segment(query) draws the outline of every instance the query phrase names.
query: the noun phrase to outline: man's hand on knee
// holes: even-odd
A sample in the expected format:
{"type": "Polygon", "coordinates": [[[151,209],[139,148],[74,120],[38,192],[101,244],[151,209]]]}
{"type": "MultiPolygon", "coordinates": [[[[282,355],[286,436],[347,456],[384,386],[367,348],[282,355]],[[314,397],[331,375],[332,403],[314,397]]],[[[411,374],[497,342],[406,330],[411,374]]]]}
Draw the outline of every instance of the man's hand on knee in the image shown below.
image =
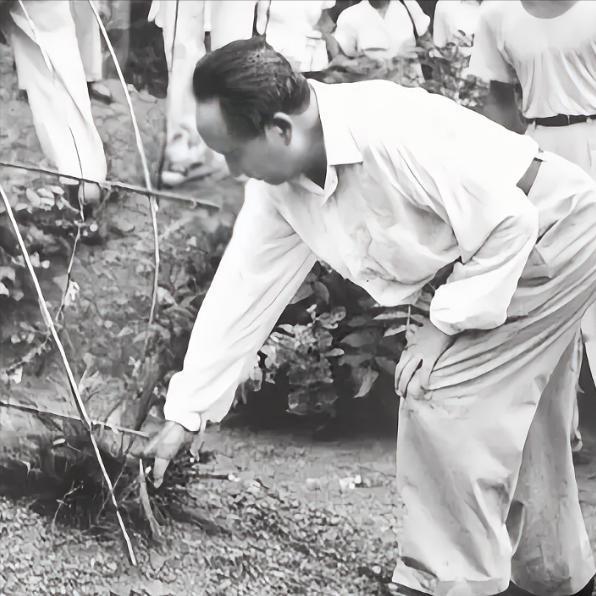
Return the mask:
{"type": "Polygon", "coordinates": [[[396,367],[394,381],[395,392],[403,398],[410,397],[417,399],[421,398],[427,390],[430,376],[438,359],[454,341],[454,337],[444,333],[428,321],[408,334],[408,340],[406,348],[403,352],[396,367]]]}

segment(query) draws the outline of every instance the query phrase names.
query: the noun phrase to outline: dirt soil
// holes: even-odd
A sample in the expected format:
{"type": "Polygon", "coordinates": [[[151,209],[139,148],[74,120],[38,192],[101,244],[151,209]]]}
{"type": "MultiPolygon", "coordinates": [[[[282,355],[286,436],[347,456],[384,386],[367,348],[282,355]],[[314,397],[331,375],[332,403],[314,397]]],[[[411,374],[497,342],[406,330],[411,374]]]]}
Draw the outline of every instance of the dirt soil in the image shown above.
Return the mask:
{"type": "MultiPolygon", "coordinates": [[[[151,542],[141,527],[131,531],[140,566],[130,567],[116,528],[101,532],[80,529],[75,523],[58,522],[31,497],[0,497],[0,596],[62,594],[85,595],[316,594],[386,594],[397,547],[395,540],[397,501],[394,488],[395,434],[360,432],[332,442],[316,443],[308,430],[256,431],[236,426],[210,429],[204,448],[215,452],[215,459],[199,469],[205,475],[190,486],[200,505],[201,524],[191,524],[168,520],[161,543],[151,542]]],[[[87,367],[99,371],[105,381],[119,379],[125,392],[132,361],[139,357],[141,346],[132,340],[145,323],[149,308],[152,249],[148,212],[145,198],[122,193],[100,216],[109,233],[106,241],[98,246],[81,246],[73,273],[81,292],[66,313],[68,348],[79,376],[87,367]]],[[[0,45],[0,157],[4,159],[44,164],[26,103],[18,100],[10,54],[0,45]]],[[[119,100],[110,106],[94,104],[93,109],[110,161],[110,177],[141,184],[142,179],[128,114],[116,82],[109,82],[119,100]]],[[[51,359],[42,370],[25,369],[21,384],[11,388],[11,395],[72,412],[56,362],[51,359]]],[[[189,255],[196,246],[191,230],[200,240],[201,230],[215,224],[198,210],[183,205],[162,203],[159,215],[162,243],[186,243],[189,255]]],[[[164,101],[132,90],[133,100],[153,171],[158,163],[163,133],[164,101]]],[[[586,447],[577,471],[582,501],[593,545],[596,549],[596,431],[585,428],[586,447]]],[[[219,218],[231,223],[241,201],[241,189],[230,180],[204,180],[189,186],[184,192],[219,203],[224,208],[219,218]]],[[[22,191],[22,185],[40,184],[40,177],[3,167],[0,181],[9,193],[22,191]]],[[[65,259],[57,258],[44,276],[44,288],[55,305],[60,289],[52,280],[64,276],[65,259]]],[[[583,399],[584,421],[596,420],[593,398],[583,399]]],[[[3,352],[0,359],[5,363],[14,355],[3,352]]]]}

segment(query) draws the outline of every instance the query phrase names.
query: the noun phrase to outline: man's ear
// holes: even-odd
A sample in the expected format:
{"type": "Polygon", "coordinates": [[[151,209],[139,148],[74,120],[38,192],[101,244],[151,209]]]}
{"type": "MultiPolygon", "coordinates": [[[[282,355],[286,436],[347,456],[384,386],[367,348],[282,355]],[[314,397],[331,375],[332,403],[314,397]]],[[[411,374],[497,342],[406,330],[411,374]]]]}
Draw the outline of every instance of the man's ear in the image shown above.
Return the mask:
{"type": "Polygon", "coordinates": [[[273,117],[268,127],[267,134],[273,135],[277,140],[281,139],[286,145],[289,145],[292,139],[293,125],[291,118],[286,114],[282,112],[277,112],[273,117]]]}

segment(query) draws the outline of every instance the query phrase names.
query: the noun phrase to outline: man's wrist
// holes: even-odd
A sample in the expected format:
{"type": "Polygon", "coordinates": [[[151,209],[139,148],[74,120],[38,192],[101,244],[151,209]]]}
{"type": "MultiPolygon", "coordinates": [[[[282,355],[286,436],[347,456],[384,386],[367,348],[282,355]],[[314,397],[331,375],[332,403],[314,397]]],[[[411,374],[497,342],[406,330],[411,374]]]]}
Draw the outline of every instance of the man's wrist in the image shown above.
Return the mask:
{"type": "Polygon", "coordinates": [[[203,427],[203,416],[197,412],[190,412],[181,410],[171,403],[166,400],[166,403],[164,407],[164,416],[167,421],[174,422],[178,424],[188,431],[193,432],[199,432],[203,427]]]}

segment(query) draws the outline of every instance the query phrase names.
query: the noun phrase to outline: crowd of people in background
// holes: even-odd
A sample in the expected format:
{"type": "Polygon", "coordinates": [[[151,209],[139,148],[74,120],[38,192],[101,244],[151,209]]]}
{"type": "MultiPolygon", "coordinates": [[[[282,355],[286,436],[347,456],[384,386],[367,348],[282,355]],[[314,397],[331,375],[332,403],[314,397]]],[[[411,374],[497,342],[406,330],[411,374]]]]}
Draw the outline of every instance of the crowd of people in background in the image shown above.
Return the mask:
{"type": "MultiPolygon", "coordinates": [[[[221,158],[207,150],[196,129],[192,76],[196,63],[206,53],[235,40],[261,35],[298,70],[308,74],[363,55],[383,60],[402,57],[415,60],[417,46],[461,44],[471,60],[467,74],[491,82],[485,114],[511,129],[534,137],[544,149],[557,152],[596,176],[596,2],[560,2],[481,0],[441,0],[432,3],[413,0],[367,0],[355,1],[313,0],[152,0],[146,17],[162,30],[164,52],[168,69],[165,163],[159,183],[172,188],[215,169],[226,167],[221,158]],[[518,108],[517,86],[521,88],[521,113],[518,108]]],[[[0,28],[12,48],[19,86],[29,103],[41,148],[48,160],[63,174],[102,181],[107,177],[106,158],[101,138],[92,118],[91,100],[112,102],[110,90],[102,83],[104,58],[103,43],[96,17],[88,2],[72,0],[27,0],[4,3],[0,28]]],[[[102,18],[112,23],[115,33],[128,30],[131,4],[122,0],[101,0],[96,3],[102,18]]],[[[102,195],[97,185],[63,179],[71,200],[93,205],[102,195]]],[[[590,311],[584,323],[583,337],[592,369],[596,371],[596,311],[590,311]]],[[[571,439],[578,450],[582,447],[576,418],[571,439]]],[[[117,44],[121,58],[126,56],[126,42],[117,44]]],[[[418,83],[424,76],[419,64],[415,64],[418,83]]],[[[581,343],[578,337],[578,361],[581,356],[581,343]]]]}
{"type": "MultiPolygon", "coordinates": [[[[206,149],[196,130],[191,80],[194,67],[207,50],[216,49],[234,40],[261,35],[299,71],[310,73],[323,70],[329,65],[364,55],[380,59],[400,57],[415,59],[415,47],[431,41],[431,15],[432,3],[413,0],[239,0],[145,0],[147,18],[163,31],[163,48],[168,70],[165,162],[159,183],[166,187],[174,187],[223,167],[221,160],[206,149]]],[[[112,102],[111,91],[102,82],[105,51],[94,13],[86,0],[10,0],[3,5],[0,28],[12,48],[22,97],[28,99],[42,150],[50,162],[63,174],[102,181],[106,178],[106,162],[101,140],[92,118],[91,100],[112,102]],[[62,114],[62,118],[48,118],[49,114],[62,114]]],[[[442,0],[437,3],[434,33],[436,45],[456,44],[459,34],[472,35],[480,2],[476,0],[442,0]]],[[[98,11],[107,26],[119,60],[126,61],[132,3],[125,0],[95,0],[98,11]]],[[[70,197],[92,205],[100,199],[100,188],[92,184],[73,184],[72,180],[64,179],[70,197]]],[[[414,82],[423,82],[420,65],[414,63],[414,82]]]]}

